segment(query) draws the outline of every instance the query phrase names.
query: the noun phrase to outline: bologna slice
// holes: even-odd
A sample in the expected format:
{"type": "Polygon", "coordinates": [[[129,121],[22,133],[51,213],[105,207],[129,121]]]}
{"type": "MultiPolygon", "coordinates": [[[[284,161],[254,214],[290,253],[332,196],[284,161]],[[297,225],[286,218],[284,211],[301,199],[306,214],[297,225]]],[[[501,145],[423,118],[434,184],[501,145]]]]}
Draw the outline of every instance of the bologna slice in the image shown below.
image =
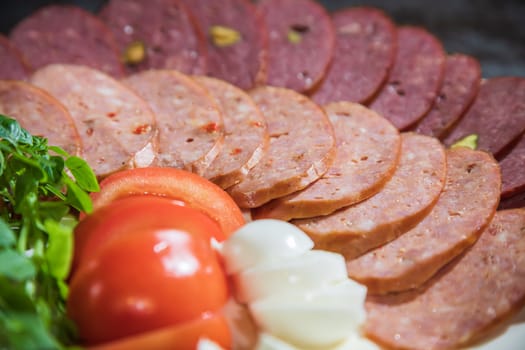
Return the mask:
{"type": "Polygon", "coordinates": [[[477,338],[482,337],[492,326],[521,309],[525,301],[525,208],[497,212],[492,222],[472,248],[448,265],[422,287],[412,291],[382,296],[369,296],[366,303],[367,315],[365,331],[369,337],[388,348],[405,349],[426,349],[430,350],[463,348],[477,338]]]}
{"type": "Polygon", "coordinates": [[[84,66],[64,64],[53,64],[37,70],[30,79],[32,83],[46,90],[60,101],[69,111],[81,138],[84,149],[84,157],[97,176],[102,177],[125,168],[150,166],[154,161],[157,133],[154,115],[147,103],[127,87],[100,71],[84,66]]]}
{"type": "Polygon", "coordinates": [[[269,33],[268,42],[268,76],[267,85],[285,87],[301,92],[312,89],[324,76],[333,57],[335,45],[335,31],[330,17],[323,7],[318,3],[312,0],[262,0],[258,2],[258,7],[261,11],[269,33]]]}
{"type": "Polygon", "coordinates": [[[249,95],[242,90],[224,81],[209,77],[199,76],[194,78],[198,83],[205,87],[210,94],[215,98],[221,111],[224,122],[224,142],[221,151],[203,175],[224,189],[232,186],[241,181],[243,176],[260,160],[267,148],[269,138],[264,117],[249,95]]]}
{"type": "Polygon", "coordinates": [[[303,190],[272,201],[261,207],[254,210],[253,216],[257,218],[267,217],[288,220],[295,218],[306,218],[330,214],[336,210],[363,200],[378,192],[393,175],[399,158],[401,142],[400,134],[395,127],[384,118],[364,106],[349,102],[337,102],[325,106],[324,109],[334,128],[336,140],[336,156],[330,169],[319,179],[303,190]]]}
{"type": "Polygon", "coordinates": [[[58,146],[62,148],[70,154],[78,156],[81,152],[81,143],[79,135],[74,123],[69,113],[61,103],[47,92],[31,84],[20,81],[0,81],[0,113],[13,118],[17,120],[23,128],[27,129],[31,134],[41,136],[47,138],[49,145],[58,146]]]}
{"type": "Polygon", "coordinates": [[[126,65],[128,73],[133,73],[147,69],[175,69],[187,74],[201,74],[205,71],[206,57],[206,47],[203,35],[193,23],[186,7],[177,0],[111,0],[100,12],[101,17],[112,31],[116,39],[119,52],[126,65]]]}
{"type": "Polygon", "coordinates": [[[456,54],[447,56],[445,73],[442,87],[431,109],[415,127],[415,131],[423,134],[440,138],[457,122],[474,100],[478,92],[481,79],[481,68],[479,62],[474,58],[470,56],[461,54],[456,54]]]}
{"type": "Polygon", "coordinates": [[[0,79],[9,80],[26,80],[30,72],[30,69],[25,60],[17,48],[11,43],[9,39],[4,36],[0,34],[0,79]]]}
{"type": "Polygon", "coordinates": [[[328,118],[322,109],[305,96],[288,89],[267,86],[256,88],[249,93],[265,117],[270,138],[270,144],[264,156],[248,173],[240,183],[227,190],[239,206],[245,208],[252,208],[257,207],[273,199],[281,197],[304,188],[322,176],[332,164],[335,156],[335,138],[332,126],[328,118]]]}
{"type": "Polygon", "coordinates": [[[509,197],[520,192],[525,191],[525,134],[524,134],[504,158],[500,160],[500,164],[502,175],[502,190],[501,197],[509,197]]]}
{"type": "Polygon", "coordinates": [[[312,95],[313,100],[320,104],[339,101],[349,101],[363,103],[369,100],[380,88],[386,79],[394,61],[397,43],[395,23],[380,10],[366,7],[357,7],[335,12],[332,17],[336,33],[336,40],[334,58],[323,81],[312,95]]]}
{"type": "Polygon", "coordinates": [[[62,63],[84,65],[100,70],[107,74],[117,77],[123,76],[123,68],[117,50],[116,43],[112,34],[105,24],[99,19],[90,13],[80,8],[72,6],[50,5],[39,10],[19,23],[11,32],[10,37],[15,46],[19,48],[31,67],[37,69],[52,63],[62,63]]]}
{"type": "Polygon", "coordinates": [[[208,59],[206,75],[227,81],[243,89],[248,89],[265,81],[267,61],[266,57],[267,41],[267,34],[261,18],[258,14],[254,5],[247,0],[183,0],[195,17],[196,21],[207,40],[208,59]]]}
{"type": "Polygon", "coordinates": [[[206,89],[187,76],[174,70],[148,70],[129,76],[123,82],[149,103],[156,116],[156,121],[159,132],[159,143],[157,161],[160,166],[174,167],[191,171],[202,175],[220,151],[223,141],[223,120],[217,105],[206,89]]]}
{"type": "Polygon", "coordinates": [[[398,129],[403,130],[408,128],[418,121],[422,116],[428,112],[434,101],[442,83],[445,65],[445,53],[439,40],[427,31],[419,27],[403,26],[398,28],[398,44],[395,62],[386,83],[371,103],[370,107],[391,121],[398,129]]]}
{"type": "Polygon", "coordinates": [[[464,148],[458,148],[447,151],[447,178],[445,187],[438,201],[429,214],[415,227],[389,243],[358,258],[347,262],[348,275],[366,285],[370,294],[379,294],[406,290],[417,287],[425,282],[443,266],[474,243],[492,218],[498,205],[501,185],[501,177],[498,163],[488,153],[464,148]]]}
{"type": "Polygon", "coordinates": [[[497,156],[502,151],[525,131],[525,78],[515,77],[495,77],[482,82],[478,95],[472,105],[464,116],[444,139],[445,145],[450,145],[473,133],[478,136],[477,148],[488,151],[497,156]]]}
{"type": "Polygon", "coordinates": [[[401,136],[401,151],[399,163],[392,177],[378,193],[364,201],[342,209],[327,216],[291,221],[310,236],[318,249],[323,249],[337,252],[343,254],[346,259],[351,259],[394,239],[415,226],[420,221],[424,218],[438,199],[444,185],[446,170],[446,161],[445,150],[437,139],[413,133],[406,133],[401,136]]]}

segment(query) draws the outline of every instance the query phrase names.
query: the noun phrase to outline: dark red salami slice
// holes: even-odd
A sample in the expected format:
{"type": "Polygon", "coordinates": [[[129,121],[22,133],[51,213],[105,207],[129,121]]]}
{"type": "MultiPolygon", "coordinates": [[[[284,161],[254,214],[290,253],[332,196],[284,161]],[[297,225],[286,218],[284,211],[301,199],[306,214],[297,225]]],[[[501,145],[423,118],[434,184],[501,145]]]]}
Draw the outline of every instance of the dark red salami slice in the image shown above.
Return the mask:
{"type": "Polygon", "coordinates": [[[394,65],[386,83],[370,105],[371,108],[391,121],[398,129],[403,130],[408,128],[418,121],[424,114],[428,112],[436,97],[441,85],[444,73],[445,63],[445,53],[439,40],[427,31],[419,27],[403,26],[398,28],[398,47],[394,65]]]}
{"type": "Polygon", "coordinates": [[[27,79],[30,69],[25,60],[21,54],[15,46],[4,36],[0,34],[0,79],[6,79],[23,80],[27,79]]]}
{"type": "Polygon", "coordinates": [[[495,77],[482,82],[478,95],[472,105],[463,117],[444,139],[445,145],[450,145],[473,133],[478,136],[477,148],[491,152],[497,156],[510,144],[518,138],[525,130],[525,78],[517,77],[495,77]]]}
{"type": "Polygon", "coordinates": [[[464,113],[477,95],[481,79],[481,68],[479,63],[475,58],[461,54],[455,54],[447,57],[446,64],[445,73],[442,87],[431,109],[418,124],[415,129],[416,132],[436,137],[442,137],[464,113]]]}
{"type": "Polygon", "coordinates": [[[203,35],[194,24],[186,7],[178,0],[152,0],[148,1],[136,0],[112,0],[100,11],[100,16],[107,24],[115,36],[120,54],[126,65],[129,74],[147,69],[175,69],[187,74],[203,74],[205,70],[206,58],[206,47],[203,35]]]}
{"type": "Polygon", "coordinates": [[[511,196],[506,198],[502,198],[499,205],[498,209],[506,209],[521,208],[525,208],[525,191],[523,191],[515,194],[511,196]]]}
{"type": "MultiPolygon", "coordinates": [[[[365,333],[374,340],[390,349],[423,349],[427,350],[462,349],[471,348],[466,345],[489,331],[491,327],[520,310],[525,302],[525,209],[498,211],[490,225],[471,249],[448,265],[418,290],[395,294],[368,297],[366,302],[367,318],[365,325],[365,333]]],[[[519,342],[513,344],[512,348],[520,348],[519,342]]]]}
{"type": "Polygon", "coordinates": [[[323,7],[318,3],[312,0],[262,0],[258,4],[269,32],[268,43],[268,85],[286,87],[300,92],[310,90],[323,78],[333,57],[335,45],[335,31],[330,17],[323,7]]]}
{"type": "Polygon", "coordinates": [[[36,69],[52,63],[64,63],[84,65],[100,70],[107,74],[117,77],[123,76],[123,68],[118,55],[115,41],[111,32],[102,21],[90,13],[80,8],[72,6],[52,5],[39,10],[19,23],[13,30],[10,35],[11,40],[20,50],[32,68],[36,69]]]}
{"type": "Polygon", "coordinates": [[[447,263],[471,246],[490,222],[498,206],[501,181],[499,166],[495,159],[488,153],[461,147],[447,151],[447,178],[445,186],[437,202],[428,215],[412,229],[394,240],[353,260],[347,262],[348,275],[366,285],[370,294],[381,294],[406,290],[419,287],[447,263]]]}
{"type": "Polygon", "coordinates": [[[312,95],[313,100],[320,104],[325,104],[338,101],[347,101],[363,103],[370,99],[385,81],[394,62],[397,42],[395,25],[390,18],[378,9],[363,7],[355,7],[334,13],[332,17],[336,33],[336,42],[333,60],[323,81],[312,95]]]}
{"type": "Polygon", "coordinates": [[[267,40],[265,27],[253,4],[246,0],[182,0],[190,8],[200,28],[207,38],[208,62],[206,74],[226,81],[244,89],[252,88],[257,84],[265,81],[267,60],[266,56],[267,40]]]}
{"type": "Polygon", "coordinates": [[[31,84],[20,81],[0,81],[0,113],[16,119],[20,124],[32,134],[47,138],[49,145],[60,146],[70,154],[77,155],[81,153],[81,141],[77,130],[71,116],[64,106],[56,99],[45,91],[31,84]]]}
{"type": "Polygon", "coordinates": [[[156,123],[159,130],[159,147],[157,156],[159,165],[180,168],[202,175],[217,156],[222,146],[224,140],[222,116],[215,101],[204,88],[188,76],[174,70],[147,70],[130,76],[122,81],[147,101],[156,115],[156,123]]]}
{"type": "Polygon", "coordinates": [[[46,90],[59,100],[69,110],[81,138],[84,148],[84,156],[98,177],[103,177],[121,169],[136,167],[145,167],[154,163],[157,144],[157,131],[154,115],[148,104],[130,89],[109,76],[97,70],[85,66],[64,64],[53,64],[37,70],[30,79],[32,83],[46,90]]]}
{"type": "Polygon", "coordinates": [[[509,197],[519,192],[525,191],[525,137],[523,134],[519,140],[505,157],[500,160],[500,164],[502,176],[502,191],[501,193],[502,197],[509,197]]]}

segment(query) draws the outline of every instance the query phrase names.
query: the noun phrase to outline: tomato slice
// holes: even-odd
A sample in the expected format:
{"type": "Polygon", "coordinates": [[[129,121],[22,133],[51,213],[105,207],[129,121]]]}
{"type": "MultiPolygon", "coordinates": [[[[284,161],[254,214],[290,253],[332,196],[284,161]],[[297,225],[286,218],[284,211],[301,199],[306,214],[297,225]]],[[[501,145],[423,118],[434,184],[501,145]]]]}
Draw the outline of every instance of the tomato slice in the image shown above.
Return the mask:
{"type": "Polygon", "coordinates": [[[208,216],[195,209],[183,206],[184,203],[171,199],[157,196],[138,195],[117,199],[107,206],[100,208],[80,222],[75,229],[75,248],[72,266],[72,275],[81,263],[90,260],[97,252],[100,247],[110,240],[146,229],[159,228],[172,228],[205,237],[210,241],[212,237],[219,241],[223,241],[226,237],[217,223],[208,216]]]}
{"type": "Polygon", "coordinates": [[[168,327],[115,341],[88,348],[90,350],[164,350],[168,349],[191,350],[195,350],[199,339],[204,338],[211,340],[220,345],[225,349],[230,349],[232,342],[229,328],[225,317],[221,314],[214,314],[179,325],[168,327]]]}
{"type": "Polygon", "coordinates": [[[101,191],[92,195],[94,210],[110,204],[115,199],[131,195],[144,194],[156,195],[179,200],[185,202],[187,206],[197,209],[209,216],[217,222],[227,237],[245,223],[241,210],[226,192],[215,184],[200,176],[181,169],[157,167],[150,167],[146,168],[138,168],[121,171],[113,174],[100,182],[101,191]]]}
{"type": "Polygon", "coordinates": [[[71,279],[69,295],[67,303],[68,314],[77,325],[80,339],[88,345],[98,344],[186,322],[200,317],[209,312],[216,312],[222,308],[229,296],[227,281],[216,255],[205,236],[176,229],[161,229],[149,228],[127,234],[108,241],[85,263],[81,265],[71,279]]]}

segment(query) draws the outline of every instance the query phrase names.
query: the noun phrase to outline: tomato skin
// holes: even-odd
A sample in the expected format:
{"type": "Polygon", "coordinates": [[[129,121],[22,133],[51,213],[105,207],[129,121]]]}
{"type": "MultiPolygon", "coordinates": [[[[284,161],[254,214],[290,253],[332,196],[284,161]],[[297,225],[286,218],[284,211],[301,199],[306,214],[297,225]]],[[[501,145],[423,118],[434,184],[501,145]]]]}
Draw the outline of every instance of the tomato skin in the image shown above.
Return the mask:
{"type": "Polygon", "coordinates": [[[174,229],[142,229],[136,232],[110,240],[87,262],[81,265],[71,280],[70,291],[67,304],[69,317],[77,324],[80,338],[87,345],[98,344],[170,326],[178,325],[201,317],[206,313],[219,311],[228,299],[228,290],[226,278],[211,246],[206,238],[196,234],[174,229]]]}
{"type": "Polygon", "coordinates": [[[221,188],[201,176],[179,169],[163,167],[149,167],[129,169],[115,173],[102,180],[100,184],[101,191],[92,195],[94,210],[107,205],[118,198],[138,194],[146,194],[162,196],[183,201],[190,207],[197,209],[209,216],[218,223],[227,237],[243,225],[245,221],[241,211],[231,197],[221,188]]]}
{"type": "Polygon", "coordinates": [[[171,228],[181,230],[203,236],[209,240],[213,237],[219,242],[225,240],[225,236],[218,224],[206,215],[194,209],[182,206],[183,203],[167,198],[155,196],[139,195],[116,199],[109,205],[98,209],[92,214],[84,218],[75,229],[75,248],[72,266],[72,275],[83,262],[89,261],[104,244],[110,240],[145,229],[156,228],[171,228]]]}
{"type": "Polygon", "coordinates": [[[164,350],[168,349],[189,350],[195,350],[199,339],[204,337],[215,342],[226,349],[230,349],[232,344],[231,334],[226,320],[224,316],[220,314],[214,314],[179,325],[168,327],[137,335],[124,338],[123,339],[88,348],[90,350],[164,350]]]}

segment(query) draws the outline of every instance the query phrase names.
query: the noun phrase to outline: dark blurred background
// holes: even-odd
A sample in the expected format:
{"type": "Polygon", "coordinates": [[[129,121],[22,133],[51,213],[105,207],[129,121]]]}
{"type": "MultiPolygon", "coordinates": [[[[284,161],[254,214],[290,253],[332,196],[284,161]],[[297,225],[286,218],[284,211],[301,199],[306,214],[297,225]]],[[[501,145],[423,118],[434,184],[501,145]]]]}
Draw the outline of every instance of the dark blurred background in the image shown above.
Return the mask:
{"type": "MultiPolygon", "coordinates": [[[[319,0],[330,12],[349,6],[366,5],[380,8],[386,11],[398,24],[422,25],[444,42],[445,49],[449,52],[460,52],[472,55],[479,59],[482,65],[484,77],[507,75],[521,76],[525,77],[525,0],[519,0],[410,0],[368,0],[364,1],[350,0],[319,0]]],[[[52,3],[73,3],[91,11],[95,12],[104,4],[105,0],[61,0],[57,1],[43,0],[0,0],[0,32],[7,33],[20,20],[39,7],[52,3]]]]}

